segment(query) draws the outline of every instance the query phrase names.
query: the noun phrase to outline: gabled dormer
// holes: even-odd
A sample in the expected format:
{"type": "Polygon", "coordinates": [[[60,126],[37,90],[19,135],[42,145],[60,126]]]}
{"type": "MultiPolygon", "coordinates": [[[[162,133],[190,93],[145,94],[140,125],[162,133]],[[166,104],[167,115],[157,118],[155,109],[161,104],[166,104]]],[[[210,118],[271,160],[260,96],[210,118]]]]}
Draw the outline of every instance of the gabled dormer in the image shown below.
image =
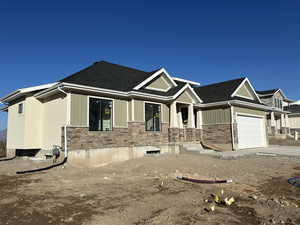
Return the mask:
{"type": "Polygon", "coordinates": [[[234,97],[244,98],[245,99],[255,100],[261,102],[261,101],[259,97],[254,89],[252,85],[248,79],[249,78],[244,78],[244,79],[231,95],[232,99],[234,97]]]}
{"type": "Polygon", "coordinates": [[[277,109],[283,110],[283,107],[287,105],[292,100],[287,99],[285,95],[281,89],[270,89],[272,90],[256,91],[264,103],[269,106],[273,107],[277,109]]]}
{"type": "Polygon", "coordinates": [[[153,72],[153,74],[145,80],[133,88],[135,90],[139,90],[143,88],[145,89],[163,92],[167,92],[168,91],[172,88],[177,86],[176,82],[171,77],[164,68],[162,68],[158,70],[153,72]]]}

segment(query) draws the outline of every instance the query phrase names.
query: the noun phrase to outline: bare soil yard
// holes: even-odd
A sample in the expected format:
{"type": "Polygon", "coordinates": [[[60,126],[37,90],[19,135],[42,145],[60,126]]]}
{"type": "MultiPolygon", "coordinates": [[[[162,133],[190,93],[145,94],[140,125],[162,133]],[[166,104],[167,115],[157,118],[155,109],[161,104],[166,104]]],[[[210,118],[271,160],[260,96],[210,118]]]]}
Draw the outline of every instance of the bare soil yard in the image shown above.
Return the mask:
{"type": "Polygon", "coordinates": [[[64,168],[58,168],[30,175],[15,175],[16,170],[30,168],[37,163],[18,159],[7,162],[0,162],[0,224],[19,225],[46,225],[50,224],[59,225],[116,225],[120,224],[133,225],[149,225],[160,224],[165,225],[176,224],[180,225],[189,224],[222,225],[231,224],[284,224],[293,225],[300,224],[300,189],[287,183],[288,178],[300,174],[300,159],[269,157],[251,157],[234,160],[223,160],[205,156],[185,155],[166,155],[157,157],[148,157],[120,163],[116,163],[100,168],[79,168],[69,165],[64,168]],[[216,207],[216,211],[210,212],[203,210],[209,205],[206,201],[214,193],[218,193],[223,189],[226,196],[232,196],[237,200],[231,207],[216,207]],[[187,175],[196,178],[216,178],[233,179],[234,183],[222,184],[196,184],[175,180],[176,175],[187,175]]]}

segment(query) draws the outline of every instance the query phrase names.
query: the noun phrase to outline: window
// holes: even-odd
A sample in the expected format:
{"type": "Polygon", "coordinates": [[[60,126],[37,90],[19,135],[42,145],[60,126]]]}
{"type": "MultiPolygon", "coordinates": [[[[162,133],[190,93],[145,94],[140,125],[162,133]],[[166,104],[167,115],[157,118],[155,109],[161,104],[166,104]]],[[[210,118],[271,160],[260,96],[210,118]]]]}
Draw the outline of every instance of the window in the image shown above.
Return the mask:
{"type": "Polygon", "coordinates": [[[160,131],[160,122],[161,112],[160,105],[156,104],[145,103],[145,127],[146,131],[160,131]]]}
{"type": "Polygon", "coordinates": [[[18,106],[18,113],[21,114],[23,113],[23,103],[20,103],[18,106]]]}
{"type": "Polygon", "coordinates": [[[101,99],[93,98],[89,98],[89,130],[92,131],[111,131],[112,129],[112,101],[110,100],[101,99]]]}

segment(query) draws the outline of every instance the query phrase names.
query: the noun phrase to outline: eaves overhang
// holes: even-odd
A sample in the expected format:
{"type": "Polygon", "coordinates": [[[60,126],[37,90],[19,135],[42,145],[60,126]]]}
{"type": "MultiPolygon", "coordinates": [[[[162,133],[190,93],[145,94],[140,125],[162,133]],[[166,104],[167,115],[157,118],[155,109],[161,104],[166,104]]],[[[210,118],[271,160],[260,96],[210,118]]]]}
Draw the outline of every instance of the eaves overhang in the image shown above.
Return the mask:
{"type": "Polygon", "coordinates": [[[239,100],[230,100],[228,101],[223,101],[210,103],[196,104],[197,107],[202,108],[207,108],[221,106],[231,105],[236,106],[240,106],[257,109],[265,111],[270,111],[271,109],[271,107],[259,104],[247,102],[239,100]]]}

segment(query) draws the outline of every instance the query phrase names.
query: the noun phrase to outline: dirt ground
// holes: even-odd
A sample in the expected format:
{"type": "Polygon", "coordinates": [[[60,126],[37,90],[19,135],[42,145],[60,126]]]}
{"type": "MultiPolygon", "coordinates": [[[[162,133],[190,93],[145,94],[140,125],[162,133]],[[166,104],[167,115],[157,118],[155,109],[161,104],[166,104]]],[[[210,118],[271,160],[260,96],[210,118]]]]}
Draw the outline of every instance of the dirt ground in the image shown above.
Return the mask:
{"type": "Polygon", "coordinates": [[[16,170],[42,166],[35,162],[19,159],[7,162],[0,162],[0,225],[45,225],[49,224],[60,225],[151,225],[158,224],[167,225],[176,224],[180,225],[197,224],[213,225],[256,224],[284,224],[293,225],[300,224],[300,189],[287,183],[287,179],[293,176],[300,175],[300,159],[254,156],[233,160],[222,160],[206,156],[186,155],[169,155],[148,157],[114,164],[99,168],[80,168],[70,165],[30,175],[15,175],[16,170]],[[219,194],[223,188],[225,196],[234,197],[236,201],[230,206],[217,206],[213,212],[208,212],[204,209],[211,205],[211,194],[219,194]],[[221,184],[197,184],[175,180],[176,175],[184,175],[196,178],[223,179],[233,179],[233,183],[221,184]]]}

